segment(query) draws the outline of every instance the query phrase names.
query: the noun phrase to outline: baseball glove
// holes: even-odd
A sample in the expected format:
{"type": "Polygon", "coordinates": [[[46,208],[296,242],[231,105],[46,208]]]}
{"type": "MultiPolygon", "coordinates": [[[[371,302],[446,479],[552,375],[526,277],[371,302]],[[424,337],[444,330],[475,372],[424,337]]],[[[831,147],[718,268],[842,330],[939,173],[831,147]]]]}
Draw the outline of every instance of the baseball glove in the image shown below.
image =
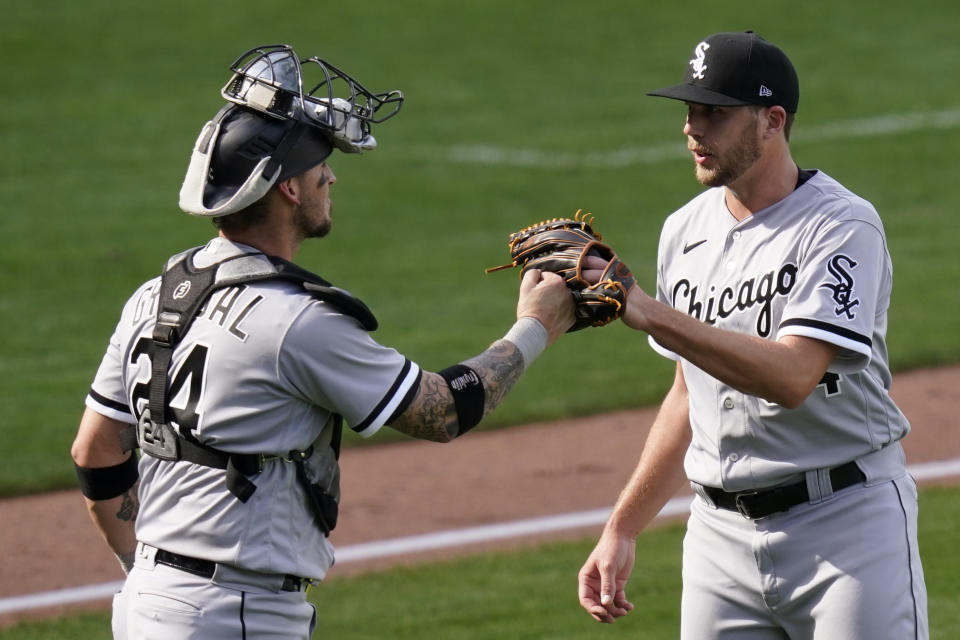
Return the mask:
{"type": "Polygon", "coordinates": [[[608,245],[601,243],[601,235],[592,229],[593,215],[588,213],[581,216],[581,209],[571,218],[558,218],[537,223],[509,235],[508,243],[512,263],[486,269],[487,273],[508,268],[521,267],[521,276],[529,269],[537,269],[556,273],[562,277],[574,295],[576,319],[574,325],[567,331],[572,332],[591,326],[603,326],[622,316],[628,292],[635,282],[632,274],[608,245]],[[607,263],[597,283],[591,284],[582,277],[587,256],[597,256],[607,263]]]}

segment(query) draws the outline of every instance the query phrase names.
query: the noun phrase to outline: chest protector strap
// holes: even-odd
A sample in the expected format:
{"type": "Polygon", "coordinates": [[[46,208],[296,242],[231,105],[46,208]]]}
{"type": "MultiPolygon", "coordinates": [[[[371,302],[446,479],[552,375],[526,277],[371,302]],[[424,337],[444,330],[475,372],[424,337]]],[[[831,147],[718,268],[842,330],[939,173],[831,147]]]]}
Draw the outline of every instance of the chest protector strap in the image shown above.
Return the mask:
{"type": "MultiPolygon", "coordinates": [[[[272,279],[281,279],[297,283],[316,298],[335,306],[344,313],[357,319],[367,331],[374,331],[378,325],[374,316],[363,302],[316,275],[282,259],[259,254],[243,254],[200,269],[193,266],[193,257],[201,248],[196,248],[170,258],[162,276],[151,354],[152,369],[149,385],[149,399],[136,427],[121,434],[124,451],[139,447],[144,453],[168,461],[185,460],[201,465],[226,470],[227,489],[242,502],[246,502],[257,488],[249,477],[261,472],[265,462],[278,456],[263,454],[230,454],[201,443],[190,433],[181,433],[171,424],[168,403],[169,372],[173,350],[189,329],[200,310],[213,292],[224,287],[272,279]]],[[[328,536],[336,524],[338,510],[337,497],[307,479],[306,461],[315,453],[313,445],[304,451],[291,451],[285,459],[297,465],[297,475],[309,499],[319,526],[328,536]]],[[[329,444],[338,460],[342,431],[342,416],[336,415],[329,444]]]]}

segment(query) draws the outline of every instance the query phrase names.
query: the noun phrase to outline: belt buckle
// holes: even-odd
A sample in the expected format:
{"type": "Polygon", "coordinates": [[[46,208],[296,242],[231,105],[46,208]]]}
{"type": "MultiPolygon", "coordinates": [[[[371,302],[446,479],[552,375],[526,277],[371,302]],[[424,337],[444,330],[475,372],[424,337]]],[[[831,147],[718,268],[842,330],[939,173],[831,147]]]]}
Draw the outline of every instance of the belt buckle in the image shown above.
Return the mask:
{"type": "Polygon", "coordinates": [[[745,492],[740,492],[735,495],[734,502],[737,512],[745,518],[752,520],[754,517],[750,514],[749,509],[742,501],[743,498],[757,495],[758,491],[743,491],[745,492]]]}
{"type": "Polygon", "coordinates": [[[300,592],[301,591],[307,591],[313,583],[312,579],[291,575],[285,575],[283,583],[283,590],[288,591],[300,592]]]}

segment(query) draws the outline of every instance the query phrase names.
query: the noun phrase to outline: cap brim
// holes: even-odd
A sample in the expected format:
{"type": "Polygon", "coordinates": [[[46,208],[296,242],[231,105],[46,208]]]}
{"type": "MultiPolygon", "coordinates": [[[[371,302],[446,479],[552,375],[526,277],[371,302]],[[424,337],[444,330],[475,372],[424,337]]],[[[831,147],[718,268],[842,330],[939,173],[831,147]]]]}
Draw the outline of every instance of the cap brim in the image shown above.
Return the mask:
{"type": "Polygon", "coordinates": [[[750,104],[746,101],[728,96],[697,85],[683,83],[647,92],[647,96],[664,97],[693,103],[719,106],[740,106],[750,104]]]}

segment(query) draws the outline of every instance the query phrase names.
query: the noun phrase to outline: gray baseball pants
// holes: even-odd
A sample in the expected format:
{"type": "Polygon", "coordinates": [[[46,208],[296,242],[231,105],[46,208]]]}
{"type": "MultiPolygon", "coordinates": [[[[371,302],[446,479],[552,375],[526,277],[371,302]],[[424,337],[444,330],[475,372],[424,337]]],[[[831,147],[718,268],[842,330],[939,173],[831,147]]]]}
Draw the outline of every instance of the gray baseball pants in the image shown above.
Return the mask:
{"type": "Polygon", "coordinates": [[[217,640],[309,640],[316,624],[314,607],[308,602],[304,591],[295,592],[279,591],[268,587],[254,575],[241,571],[219,570],[212,579],[197,576],[179,569],[156,563],[149,547],[140,544],[134,567],[129,574],[121,592],[114,597],[112,627],[115,640],[186,640],[190,639],[217,640]]]}
{"type": "Polygon", "coordinates": [[[917,542],[917,491],[913,479],[906,475],[897,479],[846,488],[815,503],[806,503],[757,520],[749,520],[736,512],[715,508],[701,496],[695,497],[684,542],[681,638],[685,640],[874,640],[885,638],[904,640],[928,639],[927,599],[917,542]]]}

